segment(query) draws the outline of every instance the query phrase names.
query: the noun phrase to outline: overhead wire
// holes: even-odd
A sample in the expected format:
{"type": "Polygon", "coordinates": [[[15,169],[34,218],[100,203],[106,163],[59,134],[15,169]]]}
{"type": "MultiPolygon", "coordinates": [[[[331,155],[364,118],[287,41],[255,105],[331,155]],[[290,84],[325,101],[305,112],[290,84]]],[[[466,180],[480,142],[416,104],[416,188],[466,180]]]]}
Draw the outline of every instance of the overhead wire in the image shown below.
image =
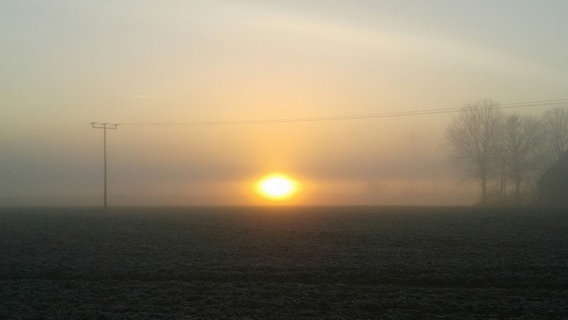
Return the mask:
{"type": "MultiPolygon", "coordinates": [[[[405,111],[386,113],[374,113],[356,114],[336,115],[330,116],[308,117],[285,118],[238,120],[212,121],[167,122],[120,122],[121,126],[206,126],[229,125],[249,125],[266,124],[289,123],[299,123],[318,122],[335,121],[356,120],[382,118],[402,117],[454,113],[463,111],[464,107],[454,107],[450,108],[428,109],[423,110],[405,111]]],[[[568,104],[568,99],[555,99],[553,100],[541,100],[537,101],[487,105],[485,108],[489,108],[498,107],[502,109],[511,109],[568,104]]]]}

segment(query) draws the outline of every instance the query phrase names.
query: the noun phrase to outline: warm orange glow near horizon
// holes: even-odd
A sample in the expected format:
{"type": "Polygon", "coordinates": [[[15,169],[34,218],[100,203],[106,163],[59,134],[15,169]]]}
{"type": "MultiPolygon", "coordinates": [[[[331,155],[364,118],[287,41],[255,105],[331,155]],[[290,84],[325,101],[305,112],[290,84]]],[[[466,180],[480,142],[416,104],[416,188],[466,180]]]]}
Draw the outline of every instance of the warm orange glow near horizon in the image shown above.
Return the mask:
{"type": "Polygon", "coordinates": [[[282,201],[290,198],[298,192],[298,183],[294,180],[286,175],[278,174],[270,174],[260,179],[256,184],[256,191],[262,196],[267,199],[277,201],[282,201]]]}

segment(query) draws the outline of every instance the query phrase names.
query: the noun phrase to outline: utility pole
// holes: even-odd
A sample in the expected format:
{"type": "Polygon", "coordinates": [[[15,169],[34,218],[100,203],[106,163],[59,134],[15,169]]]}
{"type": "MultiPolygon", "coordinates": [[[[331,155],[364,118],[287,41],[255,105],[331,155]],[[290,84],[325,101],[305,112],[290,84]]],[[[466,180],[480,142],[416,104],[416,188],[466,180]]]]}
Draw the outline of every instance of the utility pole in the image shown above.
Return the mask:
{"type": "Polygon", "coordinates": [[[115,130],[118,128],[118,124],[112,124],[104,123],[92,122],[90,123],[92,127],[92,128],[99,129],[103,129],[103,145],[104,167],[104,180],[103,205],[106,210],[107,207],[107,145],[106,140],[107,133],[107,129],[110,129],[115,130]]]}

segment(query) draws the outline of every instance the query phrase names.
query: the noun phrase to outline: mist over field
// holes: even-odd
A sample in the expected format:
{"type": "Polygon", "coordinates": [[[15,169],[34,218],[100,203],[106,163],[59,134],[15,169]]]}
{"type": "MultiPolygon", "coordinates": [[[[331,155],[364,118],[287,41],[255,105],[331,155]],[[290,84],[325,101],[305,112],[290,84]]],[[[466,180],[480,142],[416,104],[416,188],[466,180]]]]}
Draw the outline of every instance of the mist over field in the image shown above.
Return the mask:
{"type": "MultiPolygon", "coordinates": [[[[479,181],[452,160],[452,149],[445,134],[462,107],[488,99],[502,106],[505,114],[540,117],[553,108],[567,108],[568,66],[565,58],[568,8],[564,0],[528,3],[483,1],[441,1],[434,3],[411,1],[235,1],[77,1],[60,0],[41,2],[8,0],[0,4],[1,35],[0,126],[0,205],[100,205],[103,201],[103,124],[119,128],[107,131],[108,199],[109,205],[265,205],[271,202],[255,193],[253,185],[264,176],[280,172],[294,178],[303,188],[286,205],[468,205],[483,202],[479,181]]],[[[490,197],[503,195],[503,184],[493,177],[489,187],[490,197]]],[[[522,190],[534,190],[534,171],[522,177],[522,190]]],[[[513,178],[507,179],[507,202],[512,198],[513,178]]],[[[548,158],[554,153],[543,151],[538,159],[548,158]]]]}
{"type": "Polygon", "coordinates": [[[1,0],[0,5],[0,287],[0,319],[568,319],[568,235],[566,231],[568,200],[568,1],[558,0],[537,1],[443,0],[438,1],[336,0],[112,0],[1,0]]]}

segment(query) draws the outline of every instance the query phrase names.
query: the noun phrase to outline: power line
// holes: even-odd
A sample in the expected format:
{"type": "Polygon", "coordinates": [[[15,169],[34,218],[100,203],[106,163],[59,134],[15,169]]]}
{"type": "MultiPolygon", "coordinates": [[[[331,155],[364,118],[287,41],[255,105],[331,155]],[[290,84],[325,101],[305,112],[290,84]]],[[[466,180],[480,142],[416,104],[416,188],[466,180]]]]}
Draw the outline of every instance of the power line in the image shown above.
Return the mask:
{"type": "MultiPolygon", "coordinates": [[[[134,126],[206,126],[229,125],[250,125],[263,124],[317,122],[372,119],[415,116],[454,113],[462,111],[464,107],[444,108],[396,112],[388,113],[379,113],[357,114],[313,117],[282,118],[251,120],[219,121],[203,121],[181,122],[130,122],[121,123],[121,125],[134,126]]],[[[502,109],[511,109],[568,104],[568,99],[558,99],[554,100],[545,100],[504,104],[487,105],[486,108],[498,107],[502,109]]]]}

